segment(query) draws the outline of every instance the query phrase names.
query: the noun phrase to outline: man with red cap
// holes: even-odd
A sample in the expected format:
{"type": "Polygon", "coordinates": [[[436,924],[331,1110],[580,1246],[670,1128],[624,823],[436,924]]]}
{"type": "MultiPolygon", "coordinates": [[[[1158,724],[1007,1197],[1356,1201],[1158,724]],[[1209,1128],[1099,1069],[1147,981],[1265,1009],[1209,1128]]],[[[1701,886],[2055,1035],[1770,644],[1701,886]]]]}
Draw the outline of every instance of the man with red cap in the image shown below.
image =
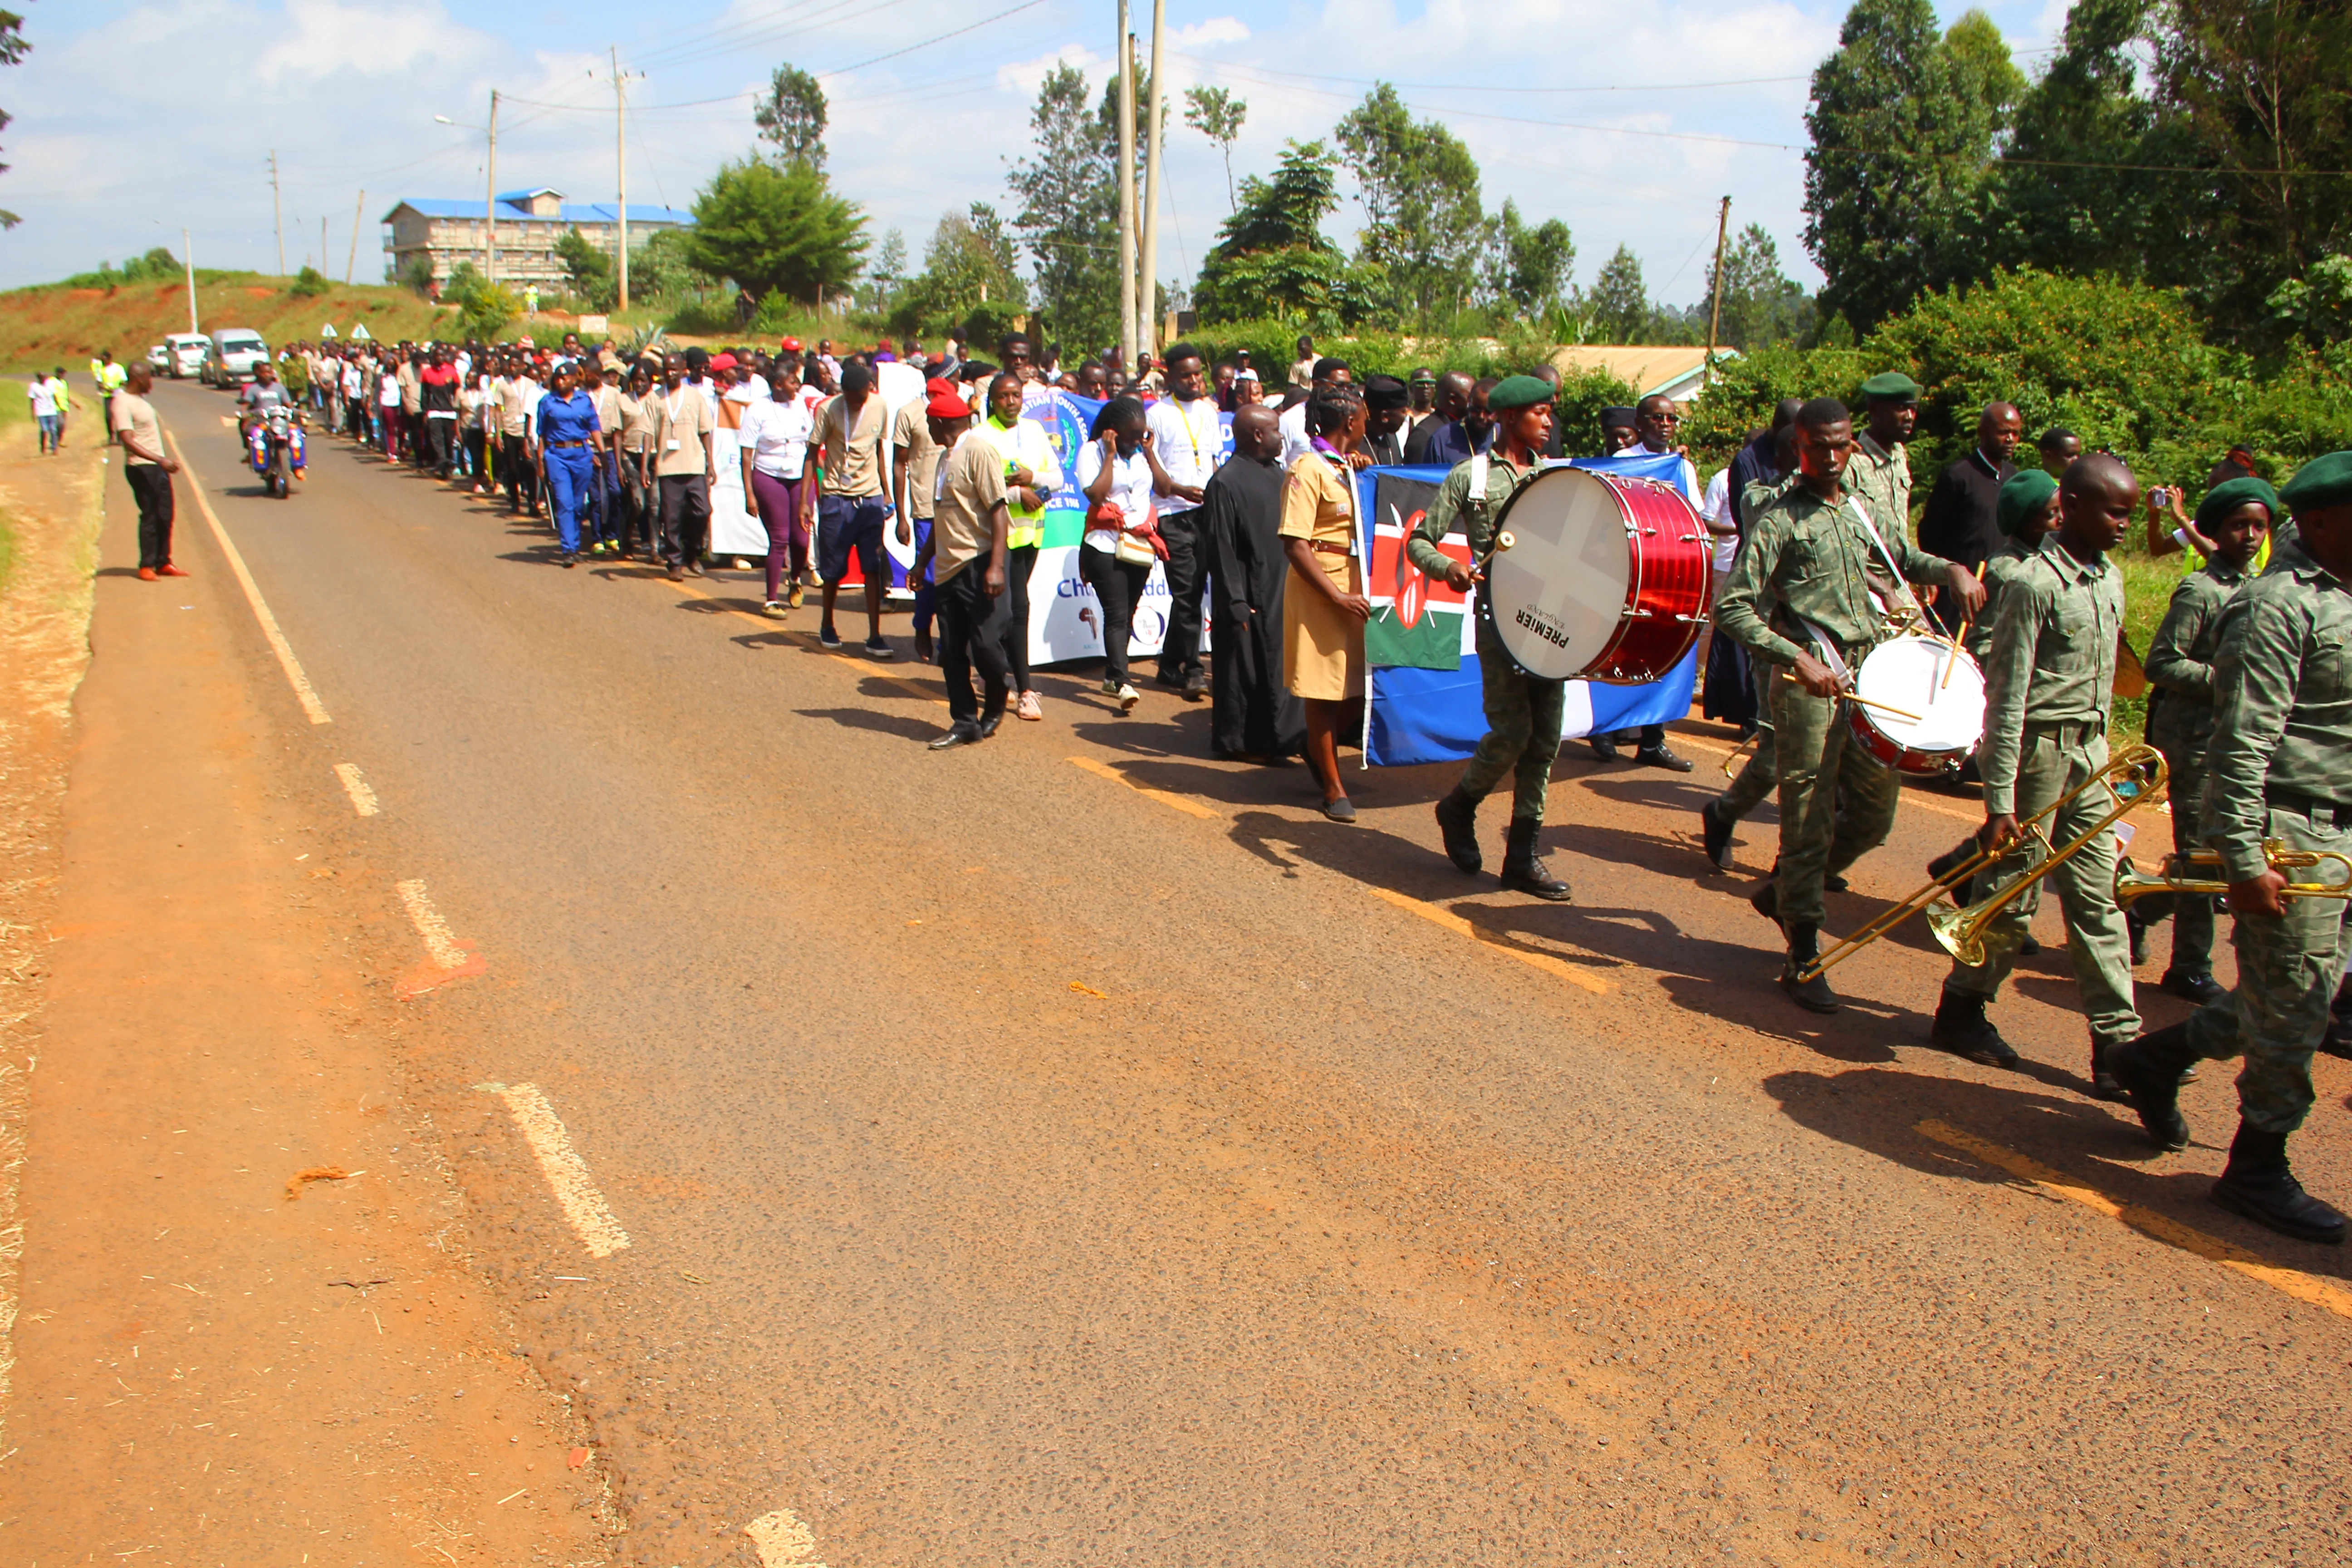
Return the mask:
{"type": "MultiPolygon", "coordinates": [[[[892,495],[897,510],[896,532],[899,545],[914,547],[919,556],[930,532],[941,447],[930,434],[928,403],[943,395],[961,401],[954,383],[935,377],[927,383],[925,402],[910,400],[901,406],[894,422],[891,447],[892,495]]],[[[933,652],[931,627],[935,605],[935,589],[922,579],[919,562],[909,572],[909,586],[914,595],[911,619],[918,661],[930,663],[933,652]]]]}
{"type": "Polygon", "coordinates": [[[1004,648],[1009,520],[1003,461],[994,444],[971,433],[970,407],[944,384],[938,381],[924,408],[930,438],[940,451],[933,520],[916,563],[918,572],[928,564],[935,579],[940,633],[940,667],[946,684],[952,727],[929,748],[945,751],[992,737],[1001,724],[1008,696],[1004,648]],[[979,668],[980,690],[976,699],[971,677],[975,663],[979,668]]]}

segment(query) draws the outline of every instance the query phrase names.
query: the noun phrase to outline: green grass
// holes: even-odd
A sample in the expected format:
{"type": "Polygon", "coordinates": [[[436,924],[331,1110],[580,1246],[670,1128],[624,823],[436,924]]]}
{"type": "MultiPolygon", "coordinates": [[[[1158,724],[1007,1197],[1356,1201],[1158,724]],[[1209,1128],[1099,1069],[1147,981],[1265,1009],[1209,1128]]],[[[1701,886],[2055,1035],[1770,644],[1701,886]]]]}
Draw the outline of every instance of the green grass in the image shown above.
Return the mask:
{"type": "Polygon", "coordinates": [[[7,385],[0,388],[0,427],[30,424],[32,420],[30,402],[25,392],[26,378],[10,378],[7,385]]]}
{"type": "MultiPolygon", "coordinates": [[[[2179,554],[2155,559],[2143,552],[2116,552],[2112,558],[2122,567],[2126,599],[2125,630],[2130,645],[2144,659],[2154,634],[2166,611],[2173,591],[2186,573],[2186,556],[2179,554]]],[[[2116,744],[2140,740],[2145,731],[2147,701],[2145,696],[2116,699],[2111,721],[2111,742],[2116,744]]]]}

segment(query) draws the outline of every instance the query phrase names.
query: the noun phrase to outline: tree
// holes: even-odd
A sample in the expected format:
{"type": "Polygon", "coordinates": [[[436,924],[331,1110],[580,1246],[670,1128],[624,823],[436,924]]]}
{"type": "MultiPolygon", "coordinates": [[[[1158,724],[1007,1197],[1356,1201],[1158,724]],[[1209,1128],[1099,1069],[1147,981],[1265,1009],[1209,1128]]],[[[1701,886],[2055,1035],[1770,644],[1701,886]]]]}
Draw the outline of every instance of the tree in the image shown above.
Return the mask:
{"type": "Polygon", "coordinates": [[[899,284],[905,280],[908,258],[904,237],[901,231],[894,226],[887,231],[866,269],[868,286],[865,291],[866,308],[879,311],[887,310],[899,284]]]}
{"type": "Polygon", "coordinates": [[[443,289],[443,302],[457,306],[457,329],[465,340],[495,341],[500,331],[521,313],[521,300],[505,284],[490,283],[467,262],[460,262],[454,268],[443,289]]]}
{"type": "Polygon", "coordinates": [[[1034,263],[1039,302],[1060,339],[1097,347],[1118,338],[1117,82],[1112,80],[1100,113],[1087,112],[1086,79],[1080,69],[1064,63],[1046,75],[1030,119],[1036,152],[1013,167],[1006,181],[1021,204],[1011,223],[1034,263]]]}
{"type": "Polygon", "coordinates": [[[719,280],[700,269],[688,252],[685,228],[661,228],[631,252],[632,297],[648,301],[673,301],[716,284],[719,280]]]}
{"type": "MultiPolygon", "coordinates": [[[[14,66],[21,61],[32,46],[23,38],[23,16],[13,11],[0,10],[0,66],[14,66]]],[[[21,222],[19,215],[0,208],[0,229],[11,229],[21,222]]],[[[12,118],[5,110],[0,110],[0,129],[5,129],[12,118]]],[[[8,171],[8,165],[0,163],[0,174],[8,171]]]]}
{"type": "Polygon", "coordinates": [[[1525,225],[1513,200],[1507,198],[1496,221],[1494,250],[1490,259],[1488,285],[1492,295],[1522,316],[1536,316],[1559,304],[1565,294],[1576,251],[1568,226],[1555,218],[1531,227],[1525,225]]]}
{"type": "Polygon", "coordinates": [[[1013,245],[993,206],[974,202],[965,214],[944,214],[926,248],[924,270],[902,289],[888,320],[893,331],[928,336],[961,327],[977,342],[991,343],[1011,330],[1026,307],[1026,289],[1018,272],[1013,245]]]}
{"type": "MultiPolygon", "coordinates": [[[[1781,273],[1775,241],[1760,224],[1750,224],[1738,236],[1724,258],[1718,342],[1746,352],[1803,338],[1811,331],[1814,309],[1801,285],[1781,273]]],[[[1702,313],[1711,306],[1717,282],[1711,261],[1707,281],[1708,303],[1701,307],[1702,313]]]]}
{"type": "Polygon", "coordinates": [[[1981,27],[1963,17],[1955,47],[1937,35],[1932,0],[1857,0],[1840,30],[1840,47],[1815,70],[1806,123],[1812,142],[1806,157],[1805,244],[1826,277],[1821,308],[1844,315],[1858,331],[1902,308],[1922,289],[1977,276],[1982,270],[1980,206],[2000,121],[1989,107],[2008,89],[1981,27]]]}
{"type": "Polygon", "coordinates": [[[1223,155],[1229,187],[1229,207],[1237,212],[1240,205],[1234,190],[1231,159],[1232,150],[1246,117],[1247,102],[1223,87],[1192,86],[1185,90],[1185,122],[1218,144],[1223,155]]]}
{"type": "Polygon", "coordinates": [[[554,250],[565,268],[571,293],[598,311],[610,311],[617,302],[618,292],[616,269],[613,258],[587,239],[575,226],[560,237],[554,250]]]}
{"type": "Polygon", "coordinates": [[[1622,243],[1599,274],[1584,301],[1593,333],[1602,342],[1622,343],[1641,342],[1654,315],[1639,258],[1622,243]]]}
{"type": "Polygon", "coordinates": [[[827,154],[823,141],[828,123],[828,100],[815,77],[787,63],[775,68],[769,93],[754,106],[754,118],[761,139],[776,144],[775,158],[781,163],[822,170],[827,154]]]}
{"type": "Polygon", "coordinates": [[[695,226],[685,232],[685,253],[703,271],[730,279],[756,301],[779,289],[793,300],[820,300],[824,290],[851,279],[868,244],[863,215],[856,205],[833,194],[824,174],[807,163],[775,163],[754,156],[722,165],[695,201],[695,226]]]}
{"type": "Polygon", "coordinates": [[[1466,303],[1477,283],[1477,262],[1488,245],[1489,226],[1483,214],[1478,166],[1464,142],[1436,121],[1415,122],[1392,85],[1380,81],[1337,126],[1335,139],[1355,180],[1366,221],[1359,241],[1359,260],[1379,267],[1390,281],[1397,302],[1423,324],[1466,303]]]}
{"type": "Polygon", "coordinates": [[[1321,142],[1289,143],[1272,180],[1245,176],[1235,212],[1220,231],[1219,239],[1204,259],[1193,292],[1194,306],[1207,324],[1273,315],[1326,331],[1360,321],[1371,305],[1370,291],[1335,244],[1321,233],[1321,221],[1338,206],[1334,156],[1321,142]]]}

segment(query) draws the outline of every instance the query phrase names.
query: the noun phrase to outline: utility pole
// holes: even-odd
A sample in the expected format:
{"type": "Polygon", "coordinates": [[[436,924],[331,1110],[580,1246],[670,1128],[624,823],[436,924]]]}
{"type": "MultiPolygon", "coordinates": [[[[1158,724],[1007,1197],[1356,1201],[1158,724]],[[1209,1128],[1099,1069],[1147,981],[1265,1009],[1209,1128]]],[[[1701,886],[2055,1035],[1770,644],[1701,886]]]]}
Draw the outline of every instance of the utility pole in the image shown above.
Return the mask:
{"type": "Polygon", "coordinates": [[[1139,335],[1143,345],[1157,352],[1160,326],[1156,282],[1158,223],[1161,203],[1161,154],[1160,135],[1163,115],[1163,77],[1158,67],[1164,50],[1165,0],[1153,0],[1152,78],[1150,88],[1145,132],[1148,137],[1139,260],[1139,318],[1143,324],[1139,335]]]}
{"type": "Polygon", "coordinates": [[[495,197],[496,174],[496,127],[499,96],[497,89],[491,89],[488,129],[488,148],[486,194],[486,225],[485,282],[496,282],[495,197]]]}
{"type": "Polygon", "coordinates": [[[273,194],[273,207],[276,231],[278,259],[278,274],[282,278],[286,273],[285,249],[280,187],[278,163],[274,149],[269,152],[268,161],[273,194]]]}
{"type": "Polygon", "coordinates": [[[1718,238],[1715,252],[1711,311],[1706,359],[1702,368],[1702,389],[1711,383],[1717,348],[1723,289],[1723,263],[1731,197],[1727,195],[1721,198],[1718,223],[1718,238]]]}
{"type": "Polygon", "coordinates": [[[1129,27],[1129,0],[1118,0],[1118,197],[1119,207],[1120,340],[1123,371],[1134,374],[1137,349],[1136,245],[1138,237],[1135,231],[1133,48],[1129,27]]]}
{"type": "Polygon", "coordinates": [[[318,268],[322,274],[327,261],[328,219],[322,213],[320,219],[320,248],[319,253],[318,268]]]}
{"type": "Polygon", "coordinates": [[[200,331],[190,235],[189,228],[183,227],[183,251],[186,282],[189,315],[189,331],[192,335],[200,331]]]}
{"type": "Polygon", "coordinates": [[[361,188],[355,202],[354,217],[350,252],[347,258],[346,285],[352,284],[355,268],[356,249],[363,218],[364,198],[364,189],[361,188]]]}
{"type": "Polygon", "coordinates": [[[613,79],[616,97],[616,160],[618,174],[617,272],[618,281],[617,309],[625,312],[630,305],[628,224],[626,191],[625,79],[617,65],[617,48],[615,45],[612,49],[613,79]]]}

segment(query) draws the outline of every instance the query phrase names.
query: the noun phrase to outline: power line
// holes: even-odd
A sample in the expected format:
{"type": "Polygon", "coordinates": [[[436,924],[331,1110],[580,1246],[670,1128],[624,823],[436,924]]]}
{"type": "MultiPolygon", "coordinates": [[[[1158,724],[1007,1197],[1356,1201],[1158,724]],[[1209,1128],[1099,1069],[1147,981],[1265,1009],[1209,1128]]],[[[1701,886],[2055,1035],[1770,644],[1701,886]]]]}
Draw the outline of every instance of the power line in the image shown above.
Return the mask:
{"type": "Polygon", "coordinates": [[[1045,3],[1045,0],[1024,0],[1021,4],[981,20],[893,51],[825,73],[831,75],[845,75],[974,31],[1045,3]]]}

